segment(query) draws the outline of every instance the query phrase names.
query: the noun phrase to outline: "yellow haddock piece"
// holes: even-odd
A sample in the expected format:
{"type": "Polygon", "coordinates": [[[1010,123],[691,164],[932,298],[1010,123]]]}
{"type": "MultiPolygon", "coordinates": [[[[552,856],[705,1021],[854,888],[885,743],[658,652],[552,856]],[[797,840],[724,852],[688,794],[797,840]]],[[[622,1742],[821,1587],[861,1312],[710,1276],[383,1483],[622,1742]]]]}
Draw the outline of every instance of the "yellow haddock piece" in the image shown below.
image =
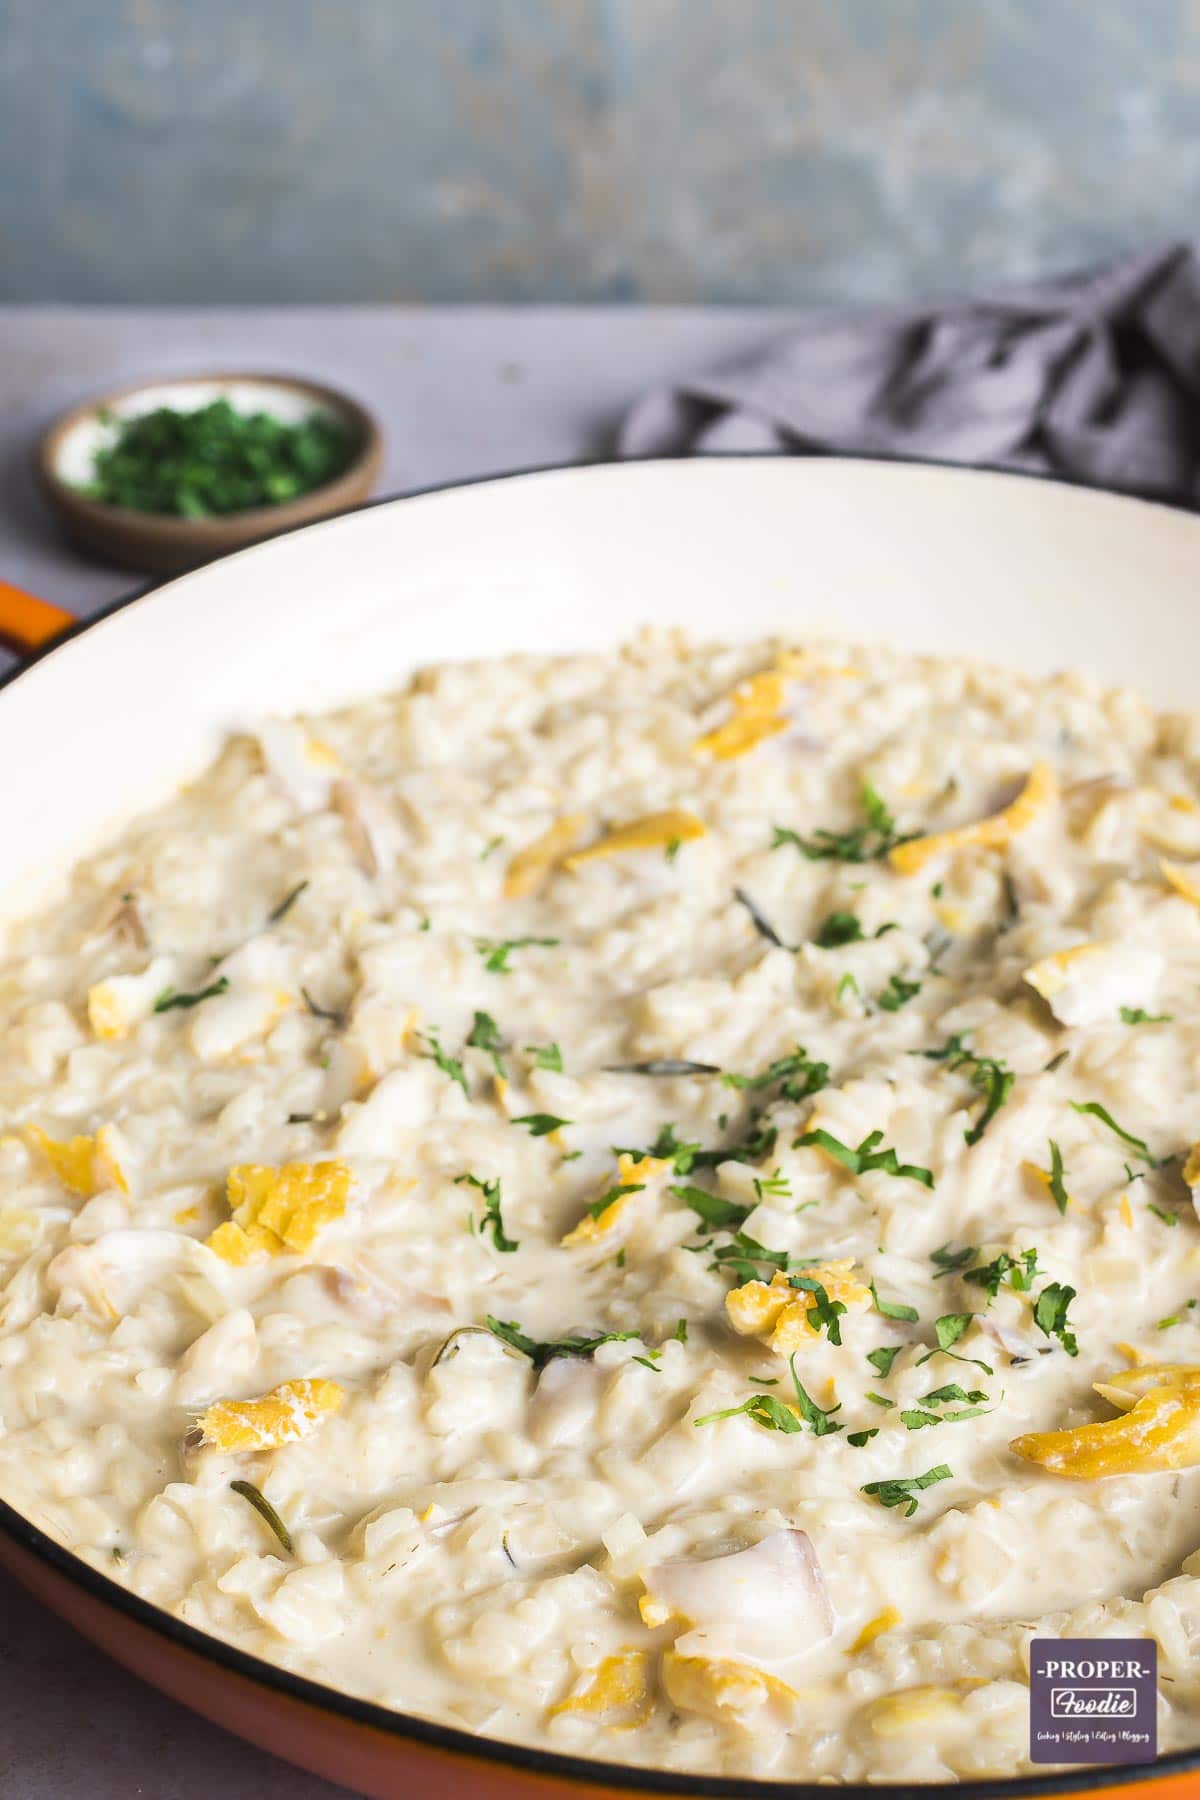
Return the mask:
{"type": "Polygon", "coordinates": [[[574,870],[593,860],[609,857],[632,851],[668,847],[672,844],[695,840],[706,835],[706,825],[697,817],[687,810],[671,809],[641,817],[615,829],[596,842],[563,858],[563,868],[574,870]]]}
{"type": "Polygon", "coordinates": [[[695,739],[693,752],[710,755],[716,760],[730,760],[742,756],[768,738],[784,730],[789,722],[783,710],[785,697],[783,673],[778,665],[752,676],[738,685],[729,696],[730,715],[723,724],[695,739]]]}
{"type": "Polygon", "coordinates": [[[342,1217],[349,1200],[352,1178],[349,1166],[338,1160],[312,1164],[294,1163],[277,1167],[238,1164],[229,1170],[226,1193],[233,1218],[218,1227],[205,1242],[216,1254],[238,1267],[261,1255],[301,1254],[311,1249],[322,1228],[342,1217]]]}
{"type": "Polygon", "coordinates": [[[1069,980],[1074,965],[1103,955],[1112,947],[1108,944],[1088,942],[1056,952],[1038,961],[1023,971],[1022,979],[1049,1003],[1060,993],[1069,980]]]}
{"type": "Polygon", "coordinates": [[[903,1623],[901,1612],[893,1605],[889,1605],[863,1625],[850,1648],[850,1654],[857,1654],[870,1645],[875,1639],[903,1623]]]}
{"type": "Polygon", "coordinates": [[[67,1140],[54,1140],[38,1126],[28,1126],[27,1137],[40,1152],[62,1184],[78,1195],[88,1198],[110,1186],[128,1194],[128,1184],[118,1159],[116,1134],[113,1127],[105,1125],[93,1136],[80,1135],[67,1140]]]}
{"type": "Polygon", "coordinates": [[[566,1713],[580,1713],[600,1718],[601,1722],[615,1729],[630,1729],[644,1722],[653,1708],[653,1697],[650,1674],[650,1654],[646,1651],[627,1649],[604,1659],[590,1674],[590,1683],[582,1692],[570,1695],[551,1708],[551,1717],[566,1713]]]}
{"type": "Polygon", "coordinates": [[[1057,789],[1054,777],[1048,765],[1038,761],[1031,770],[1021,791],[1010,804],[998,813],[977,822],[896,845],[888,854],[889,865],[898,873],[908,875],[917,873],[934,857],[967,848],[1003,849],[1053,802],[1057,789]]]}
{"type": "Polygon", "coordinates": [[[784,710],[786,682],[817,674],[851,676],[857,672],[850,668],[823,667],[808,651],[789,650],[781,652],[772,665],[740,682],[728,696],[729,716],[721,725],[697,738],[692,745],[694,753],[711,755],[717,761],[733,760],[747,753],[759,744],[786,729],[790,721],[784,710]]]}
{"type": "Polygon", "coordinates": [[[866,1716],[871,1729],[878,1736],[889,1737],[927,1731],[931,1727],[949,1719],[961,1710],[964,1695],[951,1688],[929,1684],[903,1689],[880,1697],[867,1707],[866,1716]]]}
{"type": "Polygon", "coordinates": [[[1200,1465],[1200,1368],[1177,1365],[1147,1364],[1120,1372],[1095,1386],[1095,1390],[1123,1412],[1115,1419],[1050,1432],[1026,1434],[1013,1440],[1009,1446],[1017,1455],[1069,1480],[1093,1480],[1117,1475],[1168,1471],[1200,1465]]]}
{"type": "Polygon", "coordinates": [[[731,1660],[691,1656],[668,1650],[663,1657],[663,1684],[669,1697],[677,1707],[718,1719],[729,1714],[758,1713],[772,1701],[790,1703],[797,1700],[796,1692],[780,1679],[756,1667],[731,1660]]]}
{"type": "Polygon", "coordinates": [[[581,812],[563,817],[550,826],[545,833],[516,853],[508,864],[503,889],[505,898],[513,899],[527,897],[541,886],[577,842],[585,826],[586,818],[581,812]]]}
{"type": "MultiPolygon", "coordinates": [[[[769,1284],[755,1279],[730,1291],[725,1298],[726,1313],[735,1331],[744,1336],[754,1335],[767,1340],[772,1351],[787,1356],[817,1340],[821,1332],[809,1322],[809,1314],[818,1303],[815,1293],[791,1287],[788,1274],[776,1269],[769,1284]]],[[[821,1284],[830,1300],[839,1302],[853,1312],[861,1312],[871,1305],[870,1290],[853,1276],[854,1262],[848,1259],[816,1264],[798,1271],[821,1284]]]]}
{"type": "Polygon", "coordinates": [[[217,1402],[198,1417],[196,1425],[204,1444],[235,1454],[270,1450],[304,1439],[312,1433],[326,1416],[339,1410],[345,1399],[344,1390],[333,1380],[303,1378],[282,1384],[264,1396],[248,1400],[217,1402]]]}
{"type": "Polygon", "coordinates": [[[1162,857],[1159,863],[1161,873],[1166,882],[1182,897],[1194,906],[1200,907],[1200,869],[1193,865],[1188,867],[1162,857]]]}

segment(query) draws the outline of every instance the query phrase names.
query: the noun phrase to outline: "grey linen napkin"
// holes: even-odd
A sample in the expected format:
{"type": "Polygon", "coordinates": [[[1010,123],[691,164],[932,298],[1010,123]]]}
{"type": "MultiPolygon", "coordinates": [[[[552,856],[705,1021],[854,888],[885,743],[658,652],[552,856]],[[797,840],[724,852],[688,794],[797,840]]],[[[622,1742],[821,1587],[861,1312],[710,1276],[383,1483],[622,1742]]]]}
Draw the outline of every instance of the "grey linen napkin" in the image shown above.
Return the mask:
{"type": "Polygon", "coordinates": [[[721,452],[822,450],[921,458],[1070,476],[1098,486],[1135,490],[1189,502],[1200,501],[1200,250],[1181,243],[1126,258],[1099,271],[1013,288],[986,297],[851,315],[814,314],[769,347],[680,386],[651,393],[635,404],[620,428],[616,451],[625,458],[721,452]]]}

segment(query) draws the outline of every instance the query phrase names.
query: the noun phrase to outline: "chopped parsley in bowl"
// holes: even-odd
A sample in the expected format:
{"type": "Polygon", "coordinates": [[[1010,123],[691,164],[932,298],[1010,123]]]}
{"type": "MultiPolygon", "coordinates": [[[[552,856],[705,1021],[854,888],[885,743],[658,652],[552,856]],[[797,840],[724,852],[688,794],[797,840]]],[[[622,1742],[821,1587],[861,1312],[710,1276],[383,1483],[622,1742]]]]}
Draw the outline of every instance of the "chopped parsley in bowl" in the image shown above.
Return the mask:
{"type": "Polygon", "coordinates": [[[318,408],[291,422],[268,410],[241,411],[222,395],[193,410],[164,406],[117,420],[103,413],[100,421],[116,430],[112,440],[95,448],[92,478],[77,490],[94,501],[142,512],[200,518],[283,504],[325,485],[349,467],[358,446],[348,423],[318,408]]]}
{"type": "Polygon", "coordinates": [[[354,397],[317,382],[288,376],[219,374],[137,384],[96,398],[62,417],[44,436],[37,456],[43,490],[64,529],[78,546],[112,564],[161,573],[181,571],[276,533],[349,509],[368,499],[382,467],[383,442],[377,421],[354,397]]]}

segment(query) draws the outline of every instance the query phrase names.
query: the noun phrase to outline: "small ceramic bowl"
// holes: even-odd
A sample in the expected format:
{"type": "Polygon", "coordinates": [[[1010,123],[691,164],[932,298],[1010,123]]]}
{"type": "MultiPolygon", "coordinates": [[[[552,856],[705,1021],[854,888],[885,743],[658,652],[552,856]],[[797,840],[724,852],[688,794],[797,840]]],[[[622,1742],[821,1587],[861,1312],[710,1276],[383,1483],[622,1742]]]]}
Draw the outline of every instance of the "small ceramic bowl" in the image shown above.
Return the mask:
{"type": "Polygon", "coordinates": [[[117,566],[157,573],[179,572],[270,536],[350,508],[368,499],[382,463],[383,437],[374,416],[348,395],[309,380],[284,376],[220,373],[128,386],[72,410],[57,421],[42,437],[37,457],[40,480],[54,512],[70,538],[87,552],[117,566]],[[183,410],[201,407],[223,397],[240,411],[267,411],[290,423],[320,410],[348,425],[357,446],[350,464],[337,477],[291,501],[202,519],[148,513],[94,501],[78,490],[91,479],[95,452],[112,439],[112,422],[165,406],[183,410]]]}

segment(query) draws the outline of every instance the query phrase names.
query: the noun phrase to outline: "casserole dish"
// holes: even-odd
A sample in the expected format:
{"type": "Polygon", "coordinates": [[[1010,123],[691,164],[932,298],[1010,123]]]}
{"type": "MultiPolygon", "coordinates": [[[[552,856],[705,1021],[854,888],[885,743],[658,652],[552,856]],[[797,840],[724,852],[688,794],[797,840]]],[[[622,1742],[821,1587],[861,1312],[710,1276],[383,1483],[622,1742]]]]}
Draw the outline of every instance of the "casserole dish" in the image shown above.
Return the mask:
{"type": "MultiPolygon", "coordinates": [[[[1199,527],[1190,515],[1016,478],[894,465],[741,461],[608,467],[530,475],[390,504],[249,551],[116,609],[9,680],[0,701],[0,759],[30,773],[4,795],[9,858],[0,880],[0,916],[31,911],[78,852],[202,767],[229,731],[266,711],[320,710],[397,683],[418,664],[457,657],[610,648],[648,618],[703,637],[828,630],[899,641],[919,650],[980,657],[1039,673],[1080,661],[1106,679],[1137,682],[1160,705],[1188,702],[1187,607],[1199,527]],[[76,732],[48,731],[47,720],[78,720],[76,732]]],[[[569,1791],[736,1793],[801,1786],[654,1774],[493,1743],[382,1711],[261,1664],[150,1609],[51,1544],[34,1523],[0,1511],[1,1552],[19,1576],[113,1654],[191,1705],[283,1755],[370,1794],[569,1791]]],[[[963,1786],[981,1795],[1091,1791],[1128,1782],[1167,1796],[1197,1791],[1190,1753],[1148,1768],[963,1786]]]]}

